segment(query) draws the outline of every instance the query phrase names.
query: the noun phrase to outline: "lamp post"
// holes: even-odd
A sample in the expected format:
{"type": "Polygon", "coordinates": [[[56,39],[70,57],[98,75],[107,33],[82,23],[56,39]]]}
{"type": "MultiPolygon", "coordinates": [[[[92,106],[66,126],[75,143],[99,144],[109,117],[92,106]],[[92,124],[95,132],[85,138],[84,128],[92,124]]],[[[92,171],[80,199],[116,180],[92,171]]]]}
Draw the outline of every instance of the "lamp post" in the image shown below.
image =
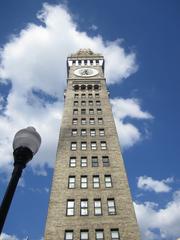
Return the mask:
{"type": "Polygon", "coordinates": [[[10,181],[8,185],[7,189],[0,207],[0,234],[1,234],[9,208],[13,198],[19,179],[21,176],[23,170],[26,166],[26,165],[33,157],[37,152],[40,146],[41,142],[41,138],[38,132],[37,133],[34,127],[28,127],[24,129],[22,129],[16,133],[13,141],[13,145],[14,153],[13,151],[14,161],[14,167],[10,181]]]}

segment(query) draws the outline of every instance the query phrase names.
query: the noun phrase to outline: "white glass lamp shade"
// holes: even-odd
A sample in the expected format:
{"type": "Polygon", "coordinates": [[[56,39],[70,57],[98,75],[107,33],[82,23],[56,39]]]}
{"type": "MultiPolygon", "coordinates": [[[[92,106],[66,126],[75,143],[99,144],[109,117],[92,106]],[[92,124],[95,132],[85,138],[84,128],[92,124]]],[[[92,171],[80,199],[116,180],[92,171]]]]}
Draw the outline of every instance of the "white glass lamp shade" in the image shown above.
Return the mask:
{"type": "Polygon", "coordinates": [[[30,149],[33,153],[34,156],[37,152],[40,146],[41,142],[41,138],[39,134],[34,127],[28,127],[24,129],[22,129],[15,134],[13,142],[13,148],[14,150],[20,147],[26,147],[30,149]]]}

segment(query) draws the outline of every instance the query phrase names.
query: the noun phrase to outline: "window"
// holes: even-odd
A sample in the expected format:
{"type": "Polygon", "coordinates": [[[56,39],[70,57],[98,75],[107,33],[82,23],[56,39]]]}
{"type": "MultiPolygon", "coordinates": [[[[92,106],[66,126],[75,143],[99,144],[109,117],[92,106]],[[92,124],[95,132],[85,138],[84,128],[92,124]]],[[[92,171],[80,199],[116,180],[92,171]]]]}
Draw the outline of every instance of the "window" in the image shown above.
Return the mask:
{"type": "Polygon", "coordinates": [[[83,216],[88,215],[88,200],[86,199],[81,199],[80,206],[80,215],[83,216]]]}
{"type": "Polygon", "coordinates": [[[115,200],[113,199],[107,199],[108,209],[108,214],[111,215],[115,215],[116,213],[115,204],[115,200]]]}
{"type": "Polygon", "coordinates": [[[67,240],[73,240],[74,239],[73,234],[74,236],[73,231],[74,230],[66,230],[65,233],[64,239],[67,240]]]}
{"type": "Polygon", "coordinates": [[[89,101],[89,106],[93,106],[93,101],[89,101]]]}
{"type": "Polygon", "coordinates": [[[81,93],[81,98],[85,98],[86,96],[87,95],[83,93],[82,95],[81,93]]]}
{"type": "Polygon", "coordinates": [[[87,134],[87,133],[86,129],[81,129],[81,136],[86,136],[87,134]]]}
{"type": "Polygon", "coordinates": [[[103,167],[109,167],[110,165],[109,161],[109,157],[108,156],[104,156],[102,157],[103,167]]]}
{"type": "Polygon", "coordinates": [[[98,165],[98,157],[94,156],[92,158],[92,167],[98,167],[99,163],[98,165]]]}
{"type": "Polygon", "coordinates": [[[102,109],[98,108],[97,110],[97,114],[102,114],[102,109]]]}
{"type": "Polygon", "coordinates": [[[81,142],[81,150],[86,150],[87,148],[87,143],[85,142],[81,142]]]}
{"type": "Polygon", "coordinates": [[[86,109],[81,109],[81,114],[84,115],[86,114],[86,109]]]}
{"type": "Polygon", "coordinates": [[[105,133],[104,129],[99,129],[99,136],[104,136],[105,134],[105,133]]]}
{"type": "Polygon", "coordinates": [[[79,94],[74,94],[74,98],[77,99],[79,98],[79,94]]]}
{"type": "Polygon", "coordinates": [[[101,144],[101,150],[106,150],[107,149],[107,145],[105,141],[101,141],[100,146],[101,144]]]}
{"type": "Polygon", "coordinates": [[[95,129],[90,129],[90,136],[96,136],[96,132],[95,129]]]}
{"type": "Polygon", "coordinates": [[[119,230],[117,229],[111,229],[111,240],[120,240],[119,230]]]}
{"type": "Polygon", "coordinates": [[[87,157],[81,157],[81,167],[87,167],[87,157]]]}
{"type": "Polygon", "coordinates": [[[97,215],[102,215],[102,210],[101,203],[101,199],[94,199],[94,214],[97,215]]]}
{"type": "Polygon", "coordinates": [[[92,85],[88,85],[87,88],[88,90],[92,90],[92,85]]]}
{"type": "Polygon", "coordinates": [[[87,60],[84,60],[84,65],[87,65],[87,60]]]}
{"type": "Polygon", "coordinates": [[[97,102],[96,100],[96,106],[100,106],[101,104],[102,103],[98,100],[97,102]]]}
{"type": "Polygon", "coordinates": [[[97,145],[96,142],[91,142],[91,148],[92,150],[96,150],[97,149],[97,145]]]}
{"type": "Polygon", "coordinates": [[[86,85],[81,85],[81,89],[82,91],[86,90],[86,85]]]}
{"type": "Polygon", "coordinates": [[[77,136],[77,129],[72,129],[72,136],[77,136]]]}
{"type": "Polygon", "coordinates": [[[98,118],[98,124],[101,124],[99,125],[103,124],[103,118],[98,118]]]}
{"type": "Polygon", "coordinates": [[[100,229],[96,230],[96,238],[94,239],[99,240],[104,240],[104,231],[100,229]]]}
{"type": "Polygon", "coordinates": [[[99,93],[95,93],[95,97],[98,98],[99,98],[99,93]]]}
{"type": "Polygon", "coordinates": [[[88,184],[88,180],[87,176],[81,176],[81,188],[87,188],[88,184]]]}
{"type": "Polygon", "coordinates": [[[76,167],[76,157],[71,157],[69,161],[69,166],[72,167],[76,167]]]}
{"type": "Polygon", "coordinates": [[[74,115],[78,115],[78,109],[74,109],[73,112],[74,115]]]}
{"type": "Polygon", "coordinates": [[[69,176],[68,183],[68,188],[72,189],[75,188],[75,176],[69,176]]]}
{"type": "Polygon", "coordinates": [[[92,115],[94,114],[94,109],[89,109],[89,114],[92,115]]]}
{"type": "Polygon", "coordinates": [[[78,64],[81,65],[81,60],[78,60],[78,64]]]}
{"type": "Polygon", "coordinates": [[[100,186],[100,180],[99,175],[94,175],[93,178],[93,188],[99,188],[100,186]]]}
{"type": "Polygon", "coordinates": [[[78,121],[78,119],[77,118],[73,118],[72,123],[73,125],[77,125],[78,121]]]}
{"type": "Polygon", "coordinates": [[[99,90],[99,85],[94,85],[94,90],[99,90]]]}
{"type": "Polygon", "coordinates": [[[93,64],[93,60],[90,60],[90,64],[92,65],[93,64]]]}
{"type": "Polygon", "coordinates": [[[92,93],[89,93],[88,96],[90,98],[94,97],[93,96],[92,93]]]}
{"type": "Polygon", "coordinates": [[[69,216],[73,216],[74,215],[75,205],[75,201],[73,200],[67,200],[67,206],[66,215],[69,216]]]}
{"type": "Polygon", "coordinates": [[[71,145],[71,150],[73,151],[77,150],[77,143],[76,142],[72,142],[71,145]]]}
{"type": "Polygon", "coordinates": [[[75,91],[78,91],[79,89],[79,85],[74,85],[73,87],[75,91]]]}
{"type": "Polygon", "coordinates": [[[99,60],[96,60],[96,64],[99,64],[99,60]]]}
{"type": "Polygon", "coordinates": [[[94,125],[95,123],[95,122],[94,118],[90,118],[89,121],[89,122],[90,125],[94,125]]]}
{"type": "Polygon", "coordinates": [[[86,119],[84,118],[81,119],[81,124],[84,125],[86,125],[86,119]]]}
{"type": "Polygon", "coordinates": [[[86,106],[86,101],[81,101],[81,106],[86,106]]]}
{"type": "Polygon", "coordinates": [[[80,233],[80,240],[88,240],[89,238],[89,234],[88,230],[81,230],[80,233]]]}
{"type": "Polygon", "coordinates": [[[74,106],[78,106],[78,101],[74,101],[74,106]]]}
{"type": "Polygon", "coordinates": [[[105,175],[105,187],[107,188],[111,188],[112,186],[112,180],[111,175],[105,175]]]}

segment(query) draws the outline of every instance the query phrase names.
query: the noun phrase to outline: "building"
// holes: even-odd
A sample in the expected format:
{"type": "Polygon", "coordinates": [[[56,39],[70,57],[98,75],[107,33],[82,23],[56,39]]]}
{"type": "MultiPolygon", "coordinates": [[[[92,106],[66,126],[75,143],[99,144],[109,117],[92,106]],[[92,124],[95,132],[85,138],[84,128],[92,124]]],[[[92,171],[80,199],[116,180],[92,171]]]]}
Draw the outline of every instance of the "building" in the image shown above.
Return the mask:
{"type": "Polygon", "coordinates": [[[102,55],[93,53],[90,49],[81,49],[76,54],[72,54],[67,60],[67,89],[65,92],[65,99],[64,112],[61,127],[55,168],[50,199],[48,214],[45,233],[45,240],[103,240],[139,240],[140,237],[129,188],[120,148],[116,129],[109,100],[109,96],[104,75],[104,59],[102,55]]]}

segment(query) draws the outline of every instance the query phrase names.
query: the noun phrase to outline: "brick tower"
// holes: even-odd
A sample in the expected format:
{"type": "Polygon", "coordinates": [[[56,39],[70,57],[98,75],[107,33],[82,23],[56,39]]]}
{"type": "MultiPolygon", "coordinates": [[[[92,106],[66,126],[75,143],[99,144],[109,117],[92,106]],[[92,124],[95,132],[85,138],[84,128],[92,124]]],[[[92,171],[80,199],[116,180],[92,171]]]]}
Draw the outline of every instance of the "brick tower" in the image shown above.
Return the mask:
{"type": "Polygon", "coordinates": [[[55,168],[50,199],[45,235],[45,240],[140,240],[139,232],[133,206],[125,170],[121,153],[116,129],[109,100],[104,73],[104,59],[102,55],[93,53],[90,49],[81,49],[76,53],[67,58],[67,89],[65,92],[65,99],[64,112],[61,127],[55,168]]]}

